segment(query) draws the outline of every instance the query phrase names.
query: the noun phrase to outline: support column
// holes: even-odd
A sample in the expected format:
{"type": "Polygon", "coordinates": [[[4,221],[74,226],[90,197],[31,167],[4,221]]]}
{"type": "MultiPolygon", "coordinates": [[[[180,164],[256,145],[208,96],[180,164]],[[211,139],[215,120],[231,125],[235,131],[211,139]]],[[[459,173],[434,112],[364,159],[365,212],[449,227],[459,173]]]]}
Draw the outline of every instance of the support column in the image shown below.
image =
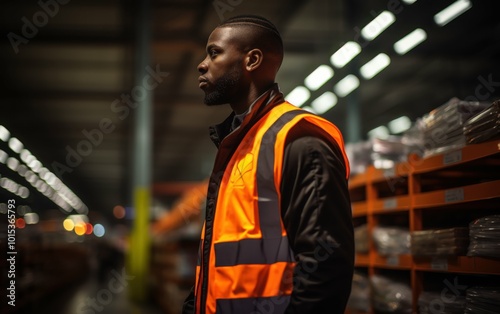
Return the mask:
{"type": "Polygon", "coordinates": [[[358,96],[358,91],[357,89],[347,96],[346,100],[347,104],[346,118],[347,124],[347,138],[346,143],[353,143],[361,141],[361,121],[360,106],[358,96]]]}
{"type": "Polygon", "coordinates": [[[133,189],[132,193],[133,197],[134,218],[132,230],[130,237],[129,250],[127,259],[128,275],[133,277],[129,286],[129,295],[131,299],[138,302],[145,301],[148,295],[148,287],[147,283],[149,274],[150,254],[149,221],[150,215],[151,193],[152,142],[152,90],[143,87],[143,79],[147,73],[145,68],[149,66],[151,59],[150,53],[151,35],[150,19],[150,0],[137,1],[136,28],[136,35],[134,81],[134,87],[131,91],[141,92],[134,96],[138,104],[134,112],[133,151],[133,189]]]}
{"type": "MultiPolygon", "coordinates": [[[[352,91],[346,98],[347,108],[346,113],[347,129],[346,143],[353,143],[358,142],[362,140],[361,129],[361,106],[359,100],[359,87],[352,91]]],[[[359,75],[358,66],[356,60],[353,60],[349,65],[350,73],[355,74],[359,79],[359,75]]]]}

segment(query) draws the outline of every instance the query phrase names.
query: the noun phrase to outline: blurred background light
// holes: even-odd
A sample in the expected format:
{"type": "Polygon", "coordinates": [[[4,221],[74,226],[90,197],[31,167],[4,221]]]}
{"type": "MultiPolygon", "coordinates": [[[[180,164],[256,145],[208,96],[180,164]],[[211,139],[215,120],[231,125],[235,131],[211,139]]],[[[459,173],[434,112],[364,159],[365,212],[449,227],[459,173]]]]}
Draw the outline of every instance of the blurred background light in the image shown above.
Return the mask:
{"type": "Polygon", "coordinates": [[[307,87],[308,88],[313,91],[314,91],[321,87],[322,86],[329,80],[334,76],[334,72],[332,68],[330,66],[326,65],[321,65],[316,69],[311,73],[311,74],[307,76],[304,82],[307,87]]]}
{"type": "Polygon", "coordinates": [[[327,91],[313,101],[311,104],[312,109],[318,114],[322,114],[326,112],[332,108],[336,105],[338,100],[336,96],[333,92],[327,91]]]}
{"type": "Polygon", "coordinates": [[[307,88],[302,86],[298,86],[289,93],[285,98],[288,101],[292,104],[298,107],[302,106],[310,97],[310,93],[308,89],[307,88]]]}
{"type": "Polygon", "coordinates": [[[392,24],[394,23],[396,19],[394,14],[389,11],[383,11],[369,23],[361,30],[361,35],[367,40],[373,40],[392,24]]]}
{"type": "Polygon", "coordinates": [[[441,11],[434,15],[434,19],[435,23],[440,26],[444,26],[462,14],[468,10],[472,7],[472,3],[468,0],[458,0],[441,11]]]}
{"type": "Polygon", "coordinates": [[[413,31],[398,41],[394,44],[394,49],[398,54],[403,55],[427,39],[427,33],[423,30],[419,28],[418,28],[413,31]]]}
{"type": "Polygon", "coordinates": [[[338,50],[331,56],[330,61],[334,66],[338,68],[342,68],[356,56],[361,52],[361,46],[356,42],[351,41],[347,42],[338,50]]]}
{"type": "Polygon", "coordinates": [[[334,92],[340,97],[344,97],[351,93],[354,90],[359,86],[359,79],[354,75],[353,74],[349,74],[344,78],[337,83],[334,87],[334,92]]]}

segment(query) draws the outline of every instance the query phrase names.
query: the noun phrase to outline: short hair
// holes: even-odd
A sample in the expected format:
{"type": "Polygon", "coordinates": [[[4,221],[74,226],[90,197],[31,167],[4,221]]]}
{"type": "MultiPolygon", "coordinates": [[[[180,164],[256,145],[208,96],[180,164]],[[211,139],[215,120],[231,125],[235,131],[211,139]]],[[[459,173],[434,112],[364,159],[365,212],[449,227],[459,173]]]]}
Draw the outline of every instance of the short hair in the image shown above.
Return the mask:
{"type": "Polygon", "coordinates": [[[276,53],[282,57],[283,57],[283,41],[280,33],[275,25],[270,21],[262,16],[254,15],[239,15],[227,19],[218,25],[218,27],[233,26],[246,26],[252,28],[256,36],[253,36],[250,43],[272,52],[276,53]]]}

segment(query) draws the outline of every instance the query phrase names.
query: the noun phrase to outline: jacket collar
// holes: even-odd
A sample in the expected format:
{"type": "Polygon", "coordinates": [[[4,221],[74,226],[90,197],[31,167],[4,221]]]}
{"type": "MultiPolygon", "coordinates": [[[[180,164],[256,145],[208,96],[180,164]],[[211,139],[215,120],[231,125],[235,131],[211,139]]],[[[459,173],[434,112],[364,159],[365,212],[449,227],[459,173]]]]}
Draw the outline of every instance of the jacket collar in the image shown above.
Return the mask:
{"type": "Polygon", "coordinates": [[[221,142],[225,139],[230,140],[229,145],[236,147],[238,145],[230,145],[235,141],[239,143],[248,130],[262,117],[275,106],[284,102],[284,98],[279,88],[278,84],[274,83],[271,88],[258,97],[250,106],[248,112],[245,116],[240,126],[231,131],[231,125],[235,115],[234,111],[221,123],[210,127],[209,130],[210,138],[219,149],[221,142]]]}

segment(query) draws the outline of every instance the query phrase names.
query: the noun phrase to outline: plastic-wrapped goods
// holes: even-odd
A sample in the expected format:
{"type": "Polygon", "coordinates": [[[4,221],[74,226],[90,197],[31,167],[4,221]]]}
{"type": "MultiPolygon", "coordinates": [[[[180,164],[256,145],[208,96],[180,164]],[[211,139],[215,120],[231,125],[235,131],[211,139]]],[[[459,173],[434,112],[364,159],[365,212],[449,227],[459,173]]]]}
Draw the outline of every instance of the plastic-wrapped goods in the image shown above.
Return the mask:
{"type": "Polygon", "coordinates": [[[470,223],[469,228],[469,232],[470,242],[467,255],[470,256],[499,257],[500,257],[500,215],[493,215],[480,218],[470,223]]]}
{"type": "Polygon", "coordinates": [[[384,169],[393,168],[395,163],[407,161],[407,156],[410,151],[409,147],[402,142],[402,137],[398,136],[390,136],[385,139],[381,139],[375,138],[371,140],[372,147],[371,156],[372,163],[374,167],[380,169],[384,169]]]}
{"type": "Polygon", "coordinates": [[[497,100],[490,106],[474,116],[464,123],[463,127],[466,140],[467,144],[472,144],[479,143],[498,138],[500,138],[500,100],[497,100]]]}
{"type": "Polygon", "coordinates": [[[500,313],[500,287],[472,287],[466,290],[466,297],[465,314],[496,314],[500,313]]]}
{"type": "Polygon", "coordinates": [[[463,127],[465,122],[474,115],[480,112],[491,104],[486,103],[460,100],[457,98],[452,98],[446,103],[430,112],[417,120],[417,125],[423,137],[424,153],[424,157],[426,157],[452,149],[463,147],[466,142],[463,127]]]}
{"type": "Polygon", "coordinates": [[[348,302],[347,307],[352,310],[356,310],[365,312],[369,312],[370,306],[370,282],[367,276],[359,272],[355,271],[354,273],[351,292],[348,302]]]}
{"type": "Polygon", "coordinates": [[[419,149],[414,143],[407,139],[400,136],[390,136],[385,139],[379,139],[375,138],[367,141],[346,144],[345,150],[350,162],[351,175],[362,173],[364,173],[369,165],[372,165],[376,168],[385,169],[394,167],[395,163],[403,162],[407,161],[407,157],[409,153],[419,149]]]}
{"type": "Polygon", "coordinates": [[[374,275],[370,277],[372,289],[372,301],[373,307],[377,313],[412,314],[412,292],[408,283],[394,279],[379,275],[374,275]]]}
{"type": "Polygon", "coordinates": [[[457,295],[452,297],[443,297],[442,292],[436,291],[424,291],[419,295],[418,302],[419,314],[463,314],[464,312],[466,300],[465,296],[461,296],[457,295]]]}
{"type": "Polygon", "coordinates": [[[377,250],[380,255],[393,255],[410,254],[410,233],[407,228],[395,227],[388,227],[378,226],[373,228],[373,239],[375,243],[377,250]]]}
{"type": "Polygon", "coordinates": [[[427,230],[419,231],[413,231],[411,234],[411,253],[415,256],[433,256],[437,255],[444,256],[457,256],[466,255],[469,243],[469,232],[468,228],[462,227],[457,227],[453,228],[427,230]]]}
{"type": "Polygon", "coordinates": [[[358,253],[364,254],[368,253],[369,248],[368,242],[369,244],[368,238],[368,234],[367,225],[365,224],[354,228],[355,249],[355,252],[358,253]]]}
{"type": "Polygon", "coordinates": [[[351,176],[356,174],[360,174],[365,172],[367,167],[372,164],[372,160],[371,160],[370,156],[372,149],[372,145],[370,141],[360,141],[362,142],[350,143],[346,144],[345,149],[347,155],[349,160],[350,166],[351,176]]]}

